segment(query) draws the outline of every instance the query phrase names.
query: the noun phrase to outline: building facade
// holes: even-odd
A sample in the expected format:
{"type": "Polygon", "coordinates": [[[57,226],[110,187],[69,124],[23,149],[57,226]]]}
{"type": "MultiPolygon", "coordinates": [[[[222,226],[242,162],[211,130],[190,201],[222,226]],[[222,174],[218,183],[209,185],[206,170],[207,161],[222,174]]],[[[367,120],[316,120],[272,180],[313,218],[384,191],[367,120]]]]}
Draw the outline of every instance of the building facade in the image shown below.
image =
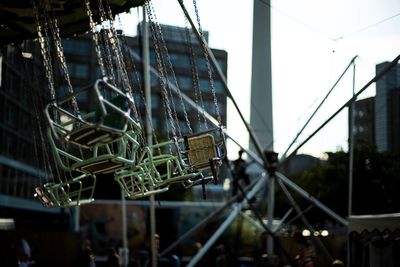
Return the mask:
{"type": "MultiPolygon", "coordinates": [[[[205,53],[193,33],[189,32],[184,28],[166,25],[161,25],[162,33],[162,40],[164,40],[168,55],[163,54],[163,49],[155,50],[154,40],[151,36],[149,37],[150,49],[150,63],[153,68],[158,70],[157,66],[161,63],[157,58],[163,57],[165,73],[166,78],[171,86],[178,87],[182,95],[186,95],[204,109],[204,110],[215,118],[218,117],[216,105],[217,103],[222,125],[226,125],[227,99],[222,81],[213,73],[212,75],[215,92],[215,98],[210,85],[210,79],[208,69],[211,65],[207,66],[207,62],[205,57],[205,53]]],[[[188,132],[189,125],[194,132],[205,131],[204,118],[199,112],[183,101],[179,95],[173,94],[170,100],[171,109],[176,110],[179,130],[184,134],[188,132]],[[186,120],[184,112],[188,114],[189,124],[186,120]]],[[[165,99],[162,92],[159,78],[153,72],[150,77],[151,82],[152,126],[156,132],[164,132],[168,131],[168,119],[165,113],[165,99]]],[[[134,55],[141,57],[142,53],[142,47],[140,34],[142,25],[138,25],[139,36],[127,38],[128,45],[134,55]]],[[[227,52],[222,50],[215,49],[211,49],[225,77],[227,76],[227,52]]],[[[141,81],[141,65],[138,64],[137,72],[141,81]]],[[[208,43],[208,32],[204,32],[204,38],[208,43]]]]}
{"type": "MultiPolygon", "coordinates": [[[[355,105],[354,116],[354,121],[353,134],[355,145],[359,145],[366,144],[373,146],[375,145],[375,122],[374,118],[375,114],[375,97],[368,98],[356,101],[355,105]]],[[[348,121],[351,122],[350,116],[348,121]]]]}
{"type": "MultiPolygon", "coordinates": [[[[382,152],[385,151],[399,151],[399,128],[398,124],[400,113],[399,101],[398,100],[400,88],[400,64],[396,64],[398,65],[376,82],[375,112],[375,140],[378,151],[382,152]]],[[[390,62],[384,62],[376,66],[376,72],[378,73],[384,69],[390,62]]]]}

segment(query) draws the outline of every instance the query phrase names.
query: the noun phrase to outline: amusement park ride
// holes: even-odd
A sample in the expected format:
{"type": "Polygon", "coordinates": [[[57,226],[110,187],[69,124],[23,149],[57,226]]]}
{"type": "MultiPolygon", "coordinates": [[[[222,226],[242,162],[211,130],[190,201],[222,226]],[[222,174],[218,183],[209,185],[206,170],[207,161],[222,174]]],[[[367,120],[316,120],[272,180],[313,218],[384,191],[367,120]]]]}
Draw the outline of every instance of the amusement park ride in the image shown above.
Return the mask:
{"type": "MultiPolygon", "coordinates": [[[[93,202],[97,175],[108,174],[113,176],[113,181],[119,185],[125,198],[136,199],[154,195],[168,191],[171,185],[182,184],[186,189],[200,184],[205,191],[205,184],[218,178],[218,171],[226,156],[225,131],[221,121],[212,75],[212,70],[222,79],[227,95],[232,101],[248,131],[258,156],[247,150],[248,155],[265,171],[249,193],[250,198],[265,184],[267,174],[272,189],[275,177],[300,217],[304,216],[286,189],[285,184],[321,209],[333,219],[346,226],[347,221],[325,206],[296,185],[276,170],[275,162],[268,160],[267,155],[260,147],[249,126],[244,119],[227,87],[226,80],[221,72],[211,51],[204,40],[199,18],[197,28],[187,12],[182,0],[177,0],[203,49],[209,76],[209,89],[213,97],[217,119],[212,128],[194,133],[186,117],[189,134],[182,134],[176,116],[175,106],[171,102],[171,90],[180,90],[171,85],[170,77],[173,71],[160,26],[156,20],[152,1],[140,0],[36,0],[29,1],[19,0],[0,2],[0,44],[6,44],[34,38],[38,40],[50,99],[44,111],[44,116],[47,123],[46,141],[50,144],[51,153],[56,163],[56,178],[39,185],[35,189],[35,196],[46,208],[69,207],[77,206],[93,202]],[[157,63],[156,72],[159,80],[169,140],[158,142],[155,137],[151,142],[145,140],[144,122],[140,119],[138,107],[133,95],[138,89],[134,87],[128,71],[124,46],[115,26],[116,15],[132,8],[143,6],[149,20],[157,63]],[[97,61],[102,77],[86,88],[75,89],[70,79],[66,59],[64,55],[61,38],[83,33],[89,31],[95,47],[97,61]],[[68,94],[59,100],[54,80],[56,71],[60,72],[67,85],[68,94]],[[83,107],[79,99],[90,92],[91,97],[91,105],[83,107]]],[[[193,266],[218,237],[219,231],[197,256],[189,266],[193,266]]],[[[233,220],[246,202],[245,198],[227,220],[233,220]]],[[[320,247],[331,263],[333,259],[320,241],[320,247]]],[[[269,235],[274,236],[270,229],[264,225],[269,235]]],[[[193,1],[196,13],[198,17],[196,1],[193,1]]],[[[273,208],[273,198],[269,203],[273,208]]],[[[271,223],[273,214],[268,218],[271,223]]]]}
{"type": "MultiPolygon", "coordinates": [[[[2,25],[1,30],[2,39],[10,41],[37,36],[40,45],[44,68],[52,101],[46,106],[45,114],[48,124],[47,136],[57,167],[63,175],[35,188],[35,195],[45,207],[68,207],[92,202],[96,184],[96,174],[113,174],[114,178],[129,199],[135,199],[167,191],[170,185],[180,182],[186,188],[205,183],[217,178],[218,170],[226,154],[225,139],[222,125],[202,132],[185,135],[177,133],[168,92],[166,70],[162,67],[167,56],[159,46],[160,40],[155,40],[158,63],[164,103],[168,117],[172,135],[171,140],[149,145],[144,140],[143,128],[137,112],[137,106],[133,98],[134,88],[128,76],[122,45],[114,25],[116,14],[126,11],[130,8],[144,5],[146,1],[141,0],[131,1],[71,1],[21,1],[0,5],[0,12],[8,23],[2,25]],[[87,31],[91,31],[96,51],[98,64],[103,77],[90,86],[76,91],[71,83],[60,37],[87,31]],[[58,63],[68,87],[69,94],[61,100],[55,98],[57,94],[53,79],[56,66],[51,65],[54,61],[58,63]],[[91,110],[81,108],[78,99],[90,90],[94,98],[91,110]],[[95,27],[106,23],[108,26],[106,43],[99,41],[102,37],[95,27]],[[52,58],[52,49],[55,49],[55,59],[52,58]],[[114,63],[106,62],[110,58],[114,58],[114,63]],[[114,73],[113,66],[117,69],[114,73]]],[[[153,12],[151,4],[147,4],[147,13],[151,17],[153,12]]],[[[215,89],[212,87],[216,110],[218,110],[215,89]]]]}

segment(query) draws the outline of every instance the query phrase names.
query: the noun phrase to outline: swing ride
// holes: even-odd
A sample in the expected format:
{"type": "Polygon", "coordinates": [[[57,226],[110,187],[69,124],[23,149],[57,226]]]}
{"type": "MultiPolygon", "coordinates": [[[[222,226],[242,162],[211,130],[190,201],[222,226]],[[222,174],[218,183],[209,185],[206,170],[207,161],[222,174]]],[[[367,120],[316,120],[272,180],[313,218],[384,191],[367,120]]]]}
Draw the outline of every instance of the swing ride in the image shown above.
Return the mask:
{"type": "MultiPolygon", "coordinates": [[[[133,96],[136,90],[126,66],[123,43],[115,27],[115,4],[119,1],[85,0],[83,5],[79,5],[79,12],[85,13],[86,25],[81,27],[90,30],[95,49],[101,77],[92,85],[75,90],[70,79],[61,41],[61,35],[66,33],[63,28],[67,26],[58,12],[73,1],[65,1],[60,5],[54,1],[34,1],[30,8],[34,11],[36,30],[51,99],[44,111],[48,126],[47,138],[57,170],[58,178],[35,187],[35,197],[46,207],[66,207],[92,203],[96,184],[96,175],[105,174],[113,175],[115,182],[120,186],[126,198],[135,199],[166,192],[172,184],[180,184],[187,189],[197,185],[204,185],[212,180],[217,181],[219,168],[226,153],[225,139],[211,74],[210,64],[206,58],[210,81],[210,86],[220,127],[196,133],[192,130],[179,90],[178,95],[183,108],[189,134],[184,135],[177,121],[176,108],[170,87],[171,79],[177,84],[172,65],[159,24],[155,21],[153,8],[151,2],[146,3],[145,8],[151,24],[153,45],[155,49],[162,97],[170,140],[148,144],[143,137],[144,133],[138,107],[133,96]],[[58,66],[68,88],[68,94],[60,100],[54,82],[54,76],[58,66]]],[[[130,2],[129,7],[143,5],[147,2],[141,0],[130,2]]],[[[120,6],[125,8],[127,4],[120,6]]]]}

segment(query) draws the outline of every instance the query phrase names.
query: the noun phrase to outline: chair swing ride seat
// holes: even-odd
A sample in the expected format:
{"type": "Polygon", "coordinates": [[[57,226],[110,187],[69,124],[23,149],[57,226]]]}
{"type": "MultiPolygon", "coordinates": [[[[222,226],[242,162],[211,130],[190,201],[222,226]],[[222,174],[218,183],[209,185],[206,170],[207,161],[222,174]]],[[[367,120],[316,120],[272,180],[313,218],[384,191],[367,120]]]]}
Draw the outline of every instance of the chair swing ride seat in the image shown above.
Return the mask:
{"type": "Polygon", "coordinates": [[[67,149],[62,149],[57,145],[55,140],[54,140],[52,131],[48,129],[48,136],[52,150],[58,166],[65,171],[77,171],[89,174],[103,174],[110,173],[134,164],[136,155],[136,151],[140,144],[136,140],[135,131],[129,131],[121,138],[118,141],[111,144],[103,145],[98,145],[89,149],[84,150],[83,148],[70,145],[67,149]]]}
{"type": "Polygon", "coordinates": [[[170,153],[161,153],[157,155],[153,155],[153,151],[168,145],[173,145],[172,141],[165,142],[145,147],[137,164],[129,168],[116,172],[115,176],[115,180],[125,192],[125,196],[131,199],[135,199],[164,192],[168,190],[170,185],[176,183],[181,183],[189,180],[201,174],[197,173],[186,173],[182,167],[178,156],[170,153]]]}
{"type": "Polygon", "coordinates": [[[96,145],[105,145],[116,141],[124,136],[129,129],[129,126],[134,129],[140,129],[139,124],[134,121],[130,116],[130,111],[133,104],[132,98],[129,93],[124,93],[108,82],[106,78],[96,80],[94,87],[90,86],[82,89],[57,102],[48,104],[45,110],[45,114],[54,135],[58,136],[68,142],[70,142],[86,148],[90,148],[96,145]],[[88,96],[91,90],[94,94],[95,106],[95,110],[92,110],[83,115],[75,114],[70,110],[71,102],[84,96],[88,96]]]}
{"type": "Polygon", "coordinates": [[[34,196],[41,202],[44,207],[51,208],[57,208],[55,207],[63,208],[73,206],[77,206],[90,203],[94,201],[93,197],[96,183],[96,176],[92,175],[83,174],[79,176],[72,179],[57,183],[53,182],[47,183],[42,186],[35,188],[35,192],[34,196]]]}
{"type": "MultiPolygon", "coordinates": [[[[198,172],[203,173],[210,172],[211,176],[207,176],[206,178],[198,179],[192,185],[196,185],[203,182],[202,179],[206,179],[208,181],[211,179],[218,180],[218,172],[219,168],[222,164],[222,160],[226,155],[225,137],[222,128],[219,127],[212,129],[193,135],[183,137],[183,148],[182,145],[182,140],[176,141],[175,143],[179,151],[179,154],[187,172],[198,172]]],[[[190,187],[190,183],[186,185],[190,187]]]]}

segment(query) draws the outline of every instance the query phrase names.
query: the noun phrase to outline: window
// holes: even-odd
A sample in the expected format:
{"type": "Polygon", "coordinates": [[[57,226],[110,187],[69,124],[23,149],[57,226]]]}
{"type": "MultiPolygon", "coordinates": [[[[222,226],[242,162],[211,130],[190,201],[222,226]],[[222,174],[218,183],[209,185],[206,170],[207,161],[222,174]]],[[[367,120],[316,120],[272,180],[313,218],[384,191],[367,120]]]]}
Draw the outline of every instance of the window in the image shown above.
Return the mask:
{"type": "Polygon", "coordinates": [[[150,83],[152,88],[153,87],[158,86],[159,80],[159,78],[153,74],[152,74],[150,78],[150,83]]]}
{"type": "Polygon", "coordinates": [[[159,106],[159,99],[157,95],[152,95],[151,98],[151,102],[152,108],[158,108],[159,106]]]}
{"type": "Polygon", "coordinates": [[[170,59],[173,66],[179,66],[179,55],[172,53],[168,56],[170,56],[170,59]]]}
{"type": "Polygon", "coordinates": [[[58,98],[62,98],[68,95],[69,94],[68,90],[68,86],[66,85],[60,85],[56,93],[56,94],[58,98]]]}
{"type": "Polygon", "coordinates": [[[179,78],[179,84],[180,88],[186,90],[190,90],[192,87],[192,78],[190,77],[182,76],[180,77],[179,78]]]}
{"type": "Polygon", "coordinates": [[[89,66],[86,64],[78,63],[76,64],[75,65],[74,76],[77,78],[83,79],[87,79],[89,76],[89,66]]]}
{"type": "Polygon", "coordinates": [[[214,81],[214,87],[216,92],[218,93],[222,93],[224,92],[224,88],[222,82],[218,80],[216,81],[214,81]]]}
{"type": "Polygon", "coordinates": [[[226,70],[226,66],[225,61],[224,59],[217,59],[218,64],[222,71],[224,72],[226,70]]]}
{"type": "Polygon", "coordinates": [[[84,40],[80,40],[64,39],[63,41],[62,39],[62,44],[64,52],[64,53],[76,55],[85,56],[90,56],[91,51],[90,44],[88,41],[84,40]]]}
{"type": "Polygon", "coordinates": [[[154,129],[158,129],[159,127],[159,122],[158,118],[153,117],[152,120],[152,128],[154,129]]]}
{"type": "Polygon", "coordinates": [[[190,64],[190,60],[188,55],[180,54],[178,57],[178,63],[177,67],[186,68],[190,67],[191,66],[190,64]]]}
{"type": "Polygon", "coordinates": [[[211,91],[209,89],[209,83],[208,79],[201,78],[199,81],[200,90],[203,92],[207,92],[211,91]]]}
{"type": "Polygon", "coordinates": [[[207,64],[205,58],[199,58],[201,59],[197,59],[197,64],[198,70],[205,71],[207,71],[207,64]]]}

